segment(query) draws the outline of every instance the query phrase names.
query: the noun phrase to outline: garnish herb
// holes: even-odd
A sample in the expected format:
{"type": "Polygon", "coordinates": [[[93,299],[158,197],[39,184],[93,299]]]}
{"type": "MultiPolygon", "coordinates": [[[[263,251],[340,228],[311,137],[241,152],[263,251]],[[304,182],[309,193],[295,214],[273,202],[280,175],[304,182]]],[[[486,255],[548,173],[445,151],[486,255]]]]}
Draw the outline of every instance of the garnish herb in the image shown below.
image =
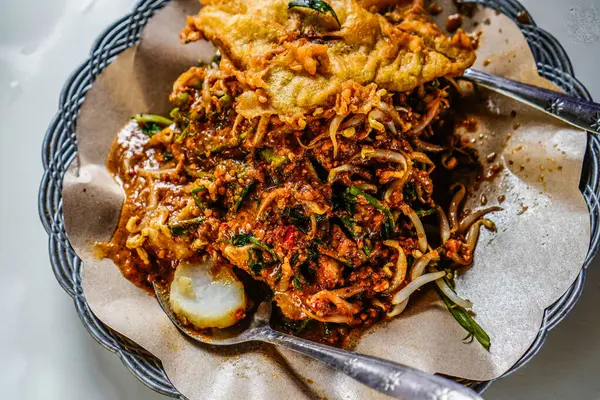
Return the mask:
{"type": "Polygon", "coordinates": [[[304,278],[300,275],[295,275],[292,280],[293,285],[295,289],[300,290],[302,290],[302,288],[306,282],[305,282],[304,278]]]}
{"type": "Polygon", "coordinates": [[[277,254],[272,248],[250,234],[239,234],[231,239],[232,244],[237,247],[241,247],[246,245],[251,244],[264,250],[271,254],[277,261],[281,261],[277,254]]]}
{"type": "Polygon", "coordinates": [[[361,235],[358,234],[356,230],[356,223],[348,217],[346,216],[340,215],[338,218],[341,223],[342,227],[346,233],[348,233],[352,238],[356,240],[361,238],[361,235]]]}
{"type": "Polygon", "coordinates": [[[167,225],[171,232],[172,236],[180,236],[189,233],[189,230],[198,226],[204,221],[204,217],[200,216],[195,218],[176,222],[171,223],[167,225]]]}
{"type": "Polygon", "coordinates": [[[369,239],[365,240],[362,248],[361,249],[365,255],[365,256],[369,257],[372,253],[373,249],[373,246],[369,239]]]}
{"type": "Polygon", "coordinates": [[[158,124],[154,123],[147,123],[149,124],[144,124],[141,128],[142,131],[146,136],[151,137],[155,134],[161,131],[162,129],[158,124]]]}
{"type": "Polygon", "coordinates": [[[249,252],[249,259],[248,266],[254,275],[258,275],[265,267],[265,264],[261,252],[255,249],[250,249],[249,252]]]}
{"type": "Polygon", "coordinates": [[[296,7],[307,8],[317,12],[321,14],[330,14],[335,20],[339,27],[341,27],[341,24],[333,8],[329,4],[324,1],[320,0],[293,0],[288,3],[288,8],[292,8],[296,7]]]}
{"type": "Polygon", "coordinates": [[[244,201],[247,197],[254,186],[256,182],[252,182],[244,187],[241,192],[237,201],[234,208],[236,213],[237,212],[238,212],[242,205],[244,201]]]}
{"type": "Polygon", "coordinates": [[[490,338],[486,332],[482,329],[472,317],[467,310],[455,304],[442,292],[436,288],[438,293],[448,309],[456,320],[468,333],[468,336],[464,339],[466,340],[475,338],[488,352],[490,348],[490,338]]]}
{"type": "Polygon", "coordinates": [[[391,212],[389,208],[385,206],[378,200],[374,197],[366,193],[357,187],[353,186],[348,188],[344,194],[344,199],[349,202],[356,203],[356,197],[361,196],[372,206],[379,210],[385,215],[385,219],[383,225],[383,230],[382,234],[383,238],[387,238],[391,237],[395,228],[395,224],[394,219],[391,212]]]}

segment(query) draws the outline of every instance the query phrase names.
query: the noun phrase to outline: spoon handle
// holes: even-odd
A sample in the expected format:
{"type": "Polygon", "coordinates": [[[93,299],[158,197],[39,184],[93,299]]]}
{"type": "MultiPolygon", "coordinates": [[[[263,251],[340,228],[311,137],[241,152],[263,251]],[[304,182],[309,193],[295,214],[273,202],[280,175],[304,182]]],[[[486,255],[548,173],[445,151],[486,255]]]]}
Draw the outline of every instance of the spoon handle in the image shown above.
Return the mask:
{"type": "Polygon", "coordinates": [[[340,371],[360,382],[380,392],[395,398],[409,400],[467,400],[482,399],[475,392],[468,388],[445,378],[386,360],[328,346],[278,332],[267,326],[257,329],[254,339],[285,347],[311,357],[340,371]]]}
{"type": "Polygon", "coordinates": [[[518,82],[476,70],[471,69],[467,69],[463,76],[479,85],[491,90],[507,96],[531,106],[581,129],[596,133],[600,133],[600,104],[596,103],[557,92],[518,82]]]}

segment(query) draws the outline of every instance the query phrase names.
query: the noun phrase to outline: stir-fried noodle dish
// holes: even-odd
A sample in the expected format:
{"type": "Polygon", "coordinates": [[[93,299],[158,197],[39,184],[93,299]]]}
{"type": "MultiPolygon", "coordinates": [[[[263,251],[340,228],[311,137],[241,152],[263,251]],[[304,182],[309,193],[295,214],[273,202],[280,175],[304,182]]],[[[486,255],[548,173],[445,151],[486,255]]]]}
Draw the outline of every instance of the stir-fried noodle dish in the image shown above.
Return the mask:
{"type": "Polygon", "coordinates": [[[455,293],[454,276],[471,263],[480,228],[495,229],[494,223],[483,217],[495,207],[469,212],[461,207],[478,168],[477,157],[454,133],[460,122],[455,107],[461,94],[456,78],[475,61],[475,39],[460,30],[449,38],[431,21],[420,1],[382,0],[206,0],[198,15],[188,17],[181,41],[210,40],[219,50],[211,63],[193,66],[176,79],[170,99],[174,106],[169,116],[136,114],[115,139],[107,165],[124,189],[125,200],[120,221],[112,240],[97,245],[103,256],[113,259],[128,280],[151,292],[153,281],[169,286],[171,308],[186,325],[200,330],[231,327],[250,314],[265,297],[276,304],[273,323],[279,330],[338,346],[352,347],[358,333],[378,322],[398,317],[423,285],[433,288],[458,322],[487,349],[491,341],[471,315],[472,303],[455,293]]]}

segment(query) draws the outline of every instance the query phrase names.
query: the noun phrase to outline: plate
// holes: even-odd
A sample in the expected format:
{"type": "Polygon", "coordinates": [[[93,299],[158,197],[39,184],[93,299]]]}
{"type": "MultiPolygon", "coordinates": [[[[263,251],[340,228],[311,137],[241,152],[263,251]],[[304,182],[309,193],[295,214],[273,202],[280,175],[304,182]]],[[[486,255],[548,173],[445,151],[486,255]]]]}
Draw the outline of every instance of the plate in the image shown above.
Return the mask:
{"type": "MultiPolygon", "coordinates": [[[[62,209],[62,183],[67,167],[77,158],[77,147],[75,133],[79,108],[83,102],[87,91],[98,76],[122,51],[139,43],[144,26],[155,12],[167,4],[169,0],[142,0],[134,7],[133,11],[110,26],[96,41],[90,53],[90,58],[76,70],[66,82],[59,99],[59,111],[49,126],[42,148],[42,159],[44,171],[39,193],[39,212],[41,220],[49,236],[49,250],[52,267],[59,284],[73,298],[77,312],[87,330],[102,346],[118,355],[133,375],[153,390],[174,398],[184,398],[170,382],[158,360],[136,344],[107,327],[93,315],[86,302],[81,284],[81,261],[70,245],[65,230],[62,209]]],[[[600,138],[588,132],[588,145],[579,187],[586,201],[590,213],[591,233],[590,244],[585,262],[578,277],[564,295],[546,310],[543,323],[535,341],[524,355],[504,376],[508,375],[524,365],[539,351],[549,331],[557,325],[573,307],[582,293],[587,267],[600,247],[599,208],[600,138]]],[[[569,94],[582,98],[591,99],[587,90],[574,76],[572,65],[566,53],[560,44],[552,35],[537,27],[532,18],[529,24],[519,26],[528,42],[535,58],[540,75],[556,84],[569,94]]],[[[516,0],[478,0],[473,2],[495,9],[515,20],[520,12],[527,12],[516,0]]],[[[491,382],[462,381],[461,382],[482,393],[491,382]]]]}

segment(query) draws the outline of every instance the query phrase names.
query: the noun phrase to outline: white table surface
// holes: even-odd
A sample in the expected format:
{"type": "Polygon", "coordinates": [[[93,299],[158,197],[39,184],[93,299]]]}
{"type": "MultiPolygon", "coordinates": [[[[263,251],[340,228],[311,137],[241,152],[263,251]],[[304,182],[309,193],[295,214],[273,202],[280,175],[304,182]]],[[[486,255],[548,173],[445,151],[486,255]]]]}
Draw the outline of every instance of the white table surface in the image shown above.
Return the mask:
{"type": "MultiPolygon", "coordinates": [[[[60,89],[71,72],[85,59],[94,40],[107,26],[132,8],[134,0],[1,0],[0,8],[0,247],[3,294],[0,306],[0,399],[96,400],[105,399],[165,399],[138,382],[112,353],[105,350],[91,338],[80,323],[71,300],[56,283],[49,264],[46,235],[39,221],[37,211],[37,191],[42,172],[40,157],[42,137],[56,110],[60,89]]],[[[600,302],[600,263],[597,259],[590,267],[584,295],[570,315],[550,334],[544,347],[533,361],[512,375],[492,385],[485,395],[486,399],[600,399],[600,325],[598,310],[600,302]]],[[[538,24],[555,35],[570,54],[577,75],[588,88],[596,100],[600,100],[600,81],[597,77],[600,70],[600,0],[522,0],[538,24]]]]}

